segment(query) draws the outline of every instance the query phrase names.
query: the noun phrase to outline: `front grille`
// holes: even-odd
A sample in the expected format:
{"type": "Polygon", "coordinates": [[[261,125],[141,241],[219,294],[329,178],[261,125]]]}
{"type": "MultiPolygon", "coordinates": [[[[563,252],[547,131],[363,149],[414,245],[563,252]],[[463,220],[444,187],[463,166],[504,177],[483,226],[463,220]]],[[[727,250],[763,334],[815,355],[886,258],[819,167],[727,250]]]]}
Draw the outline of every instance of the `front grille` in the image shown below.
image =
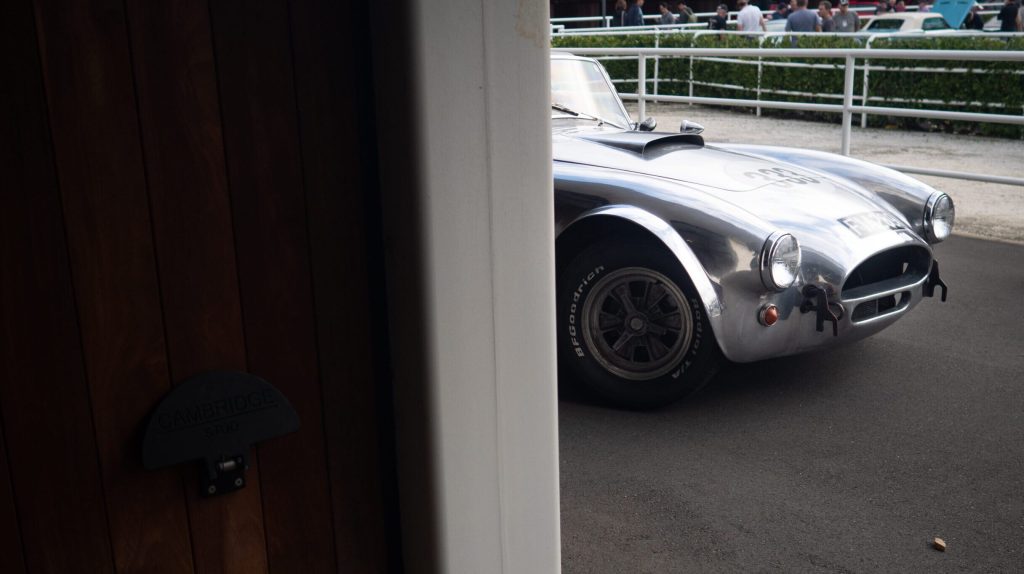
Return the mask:
{"type": "Polygon", "coordinates": [[[863,303],[857,306],[851,316],[851,321],[855,323],[874,316],[878,314],[878,300],[863,303]]]}
{"type": "Polygon", "coordinates": [[[851,315],[851,322],[856,323],[897,311],[905,307],[909,302],[911,297],[910,292],[905,291],[896,295],[890,295],[861,303],[856,307],[851,315]]]}
{"type": "Polygon", "coordinates": [[[903,246],[879,253],[862,262],[849,276],[842,287],[842,298],[858,298],[876,292],[889,289],[894,285],[908,285],[926,277],[930,269],[931,261],[931,254],[926,248],[918,246],[903,246]]]}

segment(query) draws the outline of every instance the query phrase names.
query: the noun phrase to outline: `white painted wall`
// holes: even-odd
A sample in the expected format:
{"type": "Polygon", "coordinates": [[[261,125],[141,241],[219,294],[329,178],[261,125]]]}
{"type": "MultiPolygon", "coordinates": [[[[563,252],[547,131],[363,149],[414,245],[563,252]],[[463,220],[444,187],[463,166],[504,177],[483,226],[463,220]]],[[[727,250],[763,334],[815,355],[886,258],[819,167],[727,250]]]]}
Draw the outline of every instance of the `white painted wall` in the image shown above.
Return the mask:
{"type": "MultiPolygon", "coordinates": [[[[548,0],[423,1],[413,7],[414,91],[419,94],[417,109],[407,115],[417,124],[419,139],[421,254],[426,265],[423,280],[426,355],[424,408],[428,409],[425,442],[433,453],[432,492],[416,492],[420,483],[411,477],[408,429],[399,424],[399,469],[407,570],[421,570],[423,529],[430,525],[408,514],[423,505],[416,497],[431,496],[437,518],[433,527],[436,559],[442,572],[484,574],[493,572],[541,574],[560,571],[552,179],[550,158],[548,32],[548,0]]],[[[409,401],[398,388],[396,401],[409,401]]],[[[407,403],[398,409],[399,417],[410,408],[407,403]]]]}

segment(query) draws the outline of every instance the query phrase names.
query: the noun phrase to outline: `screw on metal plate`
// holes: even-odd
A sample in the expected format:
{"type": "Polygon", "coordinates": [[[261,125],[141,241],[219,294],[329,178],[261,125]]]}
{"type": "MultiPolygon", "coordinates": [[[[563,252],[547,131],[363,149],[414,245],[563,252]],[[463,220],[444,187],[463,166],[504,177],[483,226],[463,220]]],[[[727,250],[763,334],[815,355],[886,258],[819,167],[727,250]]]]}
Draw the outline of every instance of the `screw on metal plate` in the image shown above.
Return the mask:
{"type": "Polygon", "coordinates": [[[245,454],[229,458],[225,458],[215,463],[212,470],[208,468],[200,478],[201,487],[200,492],[208,495],[223,494],[237,490],[244,486],[243,474],[248,468],[245,454]]]}

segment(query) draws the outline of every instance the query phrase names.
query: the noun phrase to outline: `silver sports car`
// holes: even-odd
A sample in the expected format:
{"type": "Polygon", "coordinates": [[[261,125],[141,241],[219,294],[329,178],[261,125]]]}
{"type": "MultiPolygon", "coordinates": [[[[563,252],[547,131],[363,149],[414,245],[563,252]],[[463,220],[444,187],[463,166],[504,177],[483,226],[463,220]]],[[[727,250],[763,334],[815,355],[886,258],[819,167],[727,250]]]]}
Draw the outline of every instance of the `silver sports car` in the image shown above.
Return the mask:
{"type": "Polygon", "coordinates": [[[558,330],[560,370],[606,400],[624,407],[649,408],[667,404],[699,389],[713,376],[722,360],[748,362],[818,349],[864,338],[889,326],[939,288],[943,301],[947,295],[931,246],[949,236],[955,219],[951,197],[901,173],[847,157],[801,149],[770,146],[704,144],[699,125],[684,121],[679,133],[654,133],[652,122],[633,124],[602,66],[593,60],[554,52],[551,62],[553,148],[558,277],[558,330]]]}

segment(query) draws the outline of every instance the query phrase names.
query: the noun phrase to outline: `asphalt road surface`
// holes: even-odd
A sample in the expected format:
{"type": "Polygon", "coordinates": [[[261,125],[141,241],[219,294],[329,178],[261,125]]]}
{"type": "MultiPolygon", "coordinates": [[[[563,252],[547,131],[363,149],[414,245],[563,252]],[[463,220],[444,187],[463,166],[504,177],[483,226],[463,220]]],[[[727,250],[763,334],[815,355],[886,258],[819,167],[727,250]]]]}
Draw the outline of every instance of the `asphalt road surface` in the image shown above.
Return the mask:
{"type": "Polygon", "coordinates": [[[666,409],[644,413],[618,411],[567,398],[560,405],[562,540],[564,572],[1019,572],[1024,570],[1024,285],[1024,246],[955,236],[935,249],[950,291],[948,303],[927,299],[894,326],[871,338],[835,350],[727,368],[701,395],[666,409]],[[935,536],[947,541],[946,553],[930,548],[935,536]]]}

